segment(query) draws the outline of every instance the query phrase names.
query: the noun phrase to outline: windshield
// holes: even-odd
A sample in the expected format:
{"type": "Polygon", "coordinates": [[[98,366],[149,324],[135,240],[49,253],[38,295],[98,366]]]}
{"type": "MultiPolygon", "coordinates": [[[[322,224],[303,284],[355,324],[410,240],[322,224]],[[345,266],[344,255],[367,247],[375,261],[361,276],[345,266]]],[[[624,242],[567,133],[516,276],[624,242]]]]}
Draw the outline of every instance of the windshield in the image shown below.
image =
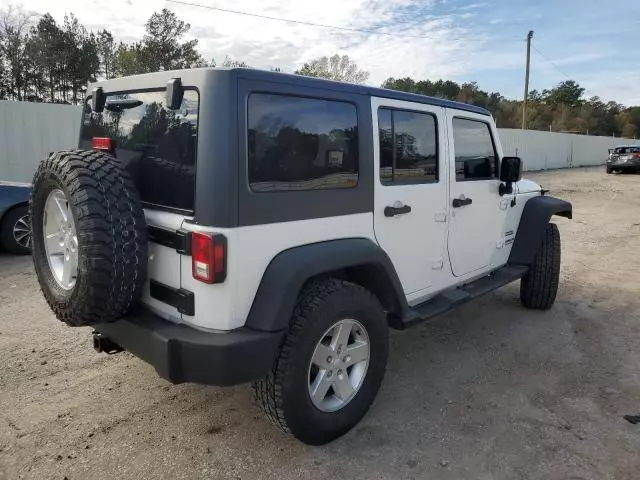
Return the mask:
{"type": "Polygon", "coordinates": [[[193,212],[194,202],[197,129],[199,96],[196,90],[185,90],[181,109],[171,110],[165,107],[165,90],[150,92],[130,92],[107,96],[104,111],[100,113],[92,112],[90,100],[85,104],[80,141],[80,148],[90,149],[92,137],[107,137],[115,141],[115,153],[133,177],[141,196],[141,200],[149,206],[165,207],[193,212]]]}

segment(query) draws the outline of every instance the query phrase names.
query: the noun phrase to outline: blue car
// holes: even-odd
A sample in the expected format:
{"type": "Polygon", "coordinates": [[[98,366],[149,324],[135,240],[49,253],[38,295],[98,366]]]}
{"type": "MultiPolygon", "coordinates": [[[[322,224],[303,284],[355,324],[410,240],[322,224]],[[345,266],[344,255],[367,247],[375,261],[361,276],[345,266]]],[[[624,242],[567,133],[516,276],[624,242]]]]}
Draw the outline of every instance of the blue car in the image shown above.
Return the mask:
{"type": "Polygon", "coordinates": [[[31,185],[26,183],[4,182],[0,181],[0,244],[6,250],[11,253],[20,254],[26,254],[30,253],[31,247],[31,228],[28,203],[31,190],[31,185]]]}

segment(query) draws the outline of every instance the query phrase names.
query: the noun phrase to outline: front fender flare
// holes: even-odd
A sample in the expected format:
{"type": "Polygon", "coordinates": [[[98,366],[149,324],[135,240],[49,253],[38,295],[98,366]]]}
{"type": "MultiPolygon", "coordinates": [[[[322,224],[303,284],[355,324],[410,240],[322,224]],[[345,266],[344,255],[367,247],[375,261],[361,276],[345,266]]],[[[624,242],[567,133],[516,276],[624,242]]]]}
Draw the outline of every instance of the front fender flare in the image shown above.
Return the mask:
{"type": "Polygon", "coordinates": [[[522,265],[531,265],[541,244],[546,225],[549,221],[552,215],[562,216],[571,219],[572,217],[572,207],[571,203],[557,198],[546,196],[537,196],[529,199],[525,205],[520,220],[514,243],[508,261],[511,264],[522,265]]]}

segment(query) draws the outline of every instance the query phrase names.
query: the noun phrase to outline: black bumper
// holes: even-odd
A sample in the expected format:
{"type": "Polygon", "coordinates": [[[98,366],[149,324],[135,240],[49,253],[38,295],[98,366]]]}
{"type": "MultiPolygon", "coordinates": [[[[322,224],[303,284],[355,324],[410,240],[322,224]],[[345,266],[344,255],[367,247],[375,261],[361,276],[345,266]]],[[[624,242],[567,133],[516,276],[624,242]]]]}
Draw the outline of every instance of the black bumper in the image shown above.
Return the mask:
{"type": "Polygon", "coordinates": [[[190,382],[211,385],[232,385],[246,382],[266,374],[271,368],[276,357],[283,332],[264,332],[246,328],[242,328],[223,333],[203,332],[187,326],[172,323],[145,310],[141,311],[113,323],[95,325],[96,331],[106,336],[126,350],[154,366],[159,375],[173,383],[190,382]]]}

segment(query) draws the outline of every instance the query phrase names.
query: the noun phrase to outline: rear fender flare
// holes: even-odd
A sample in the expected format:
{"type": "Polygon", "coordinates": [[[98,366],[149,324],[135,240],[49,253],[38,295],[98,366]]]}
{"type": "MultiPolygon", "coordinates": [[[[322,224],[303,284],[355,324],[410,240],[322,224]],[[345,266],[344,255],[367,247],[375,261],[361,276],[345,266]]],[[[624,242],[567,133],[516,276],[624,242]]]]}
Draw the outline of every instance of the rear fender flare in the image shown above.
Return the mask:
{"type": "Polygon", "coordinates": [[[408,307],[399,278],[391,261],[385,252],[371,240],[363,238],[350,238],[316,243],[285,250],[274,257],[266,268],[252,304],[245,326],[256,330],[269,331],[277,331],[287,328],[299,293],[307,281],[315,276],[347,273],[351,269],[361,267],[367,272],[367,277],[363,284],[379,295],[384,292],[384,298],[379,298],[391,315],[401,318],[407,313],[408,307]]]}

